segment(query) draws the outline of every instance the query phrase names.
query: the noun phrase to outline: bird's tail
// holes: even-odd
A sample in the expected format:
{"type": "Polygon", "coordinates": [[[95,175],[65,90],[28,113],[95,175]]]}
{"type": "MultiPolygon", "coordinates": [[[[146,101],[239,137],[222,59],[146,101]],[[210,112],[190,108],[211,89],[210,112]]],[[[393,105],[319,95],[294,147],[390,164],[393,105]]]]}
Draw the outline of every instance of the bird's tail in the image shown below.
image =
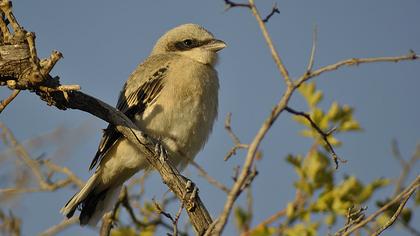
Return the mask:
{"type": "Polygon", "coordinates": [[[99,181],[99,177],[98,173],[93,174],[83,188],[70,199],[60,211],[64,215],[68,218],[71,218],[76,210],[78,208],[81,212],[79,217],[80,225],[84,225],[88,224],[92,226],[96,226],[99,221],[105,213],[111,210],[114,206],[118,198],[122,185],[107,187],[109,188],[104,188],[99,181]]]}

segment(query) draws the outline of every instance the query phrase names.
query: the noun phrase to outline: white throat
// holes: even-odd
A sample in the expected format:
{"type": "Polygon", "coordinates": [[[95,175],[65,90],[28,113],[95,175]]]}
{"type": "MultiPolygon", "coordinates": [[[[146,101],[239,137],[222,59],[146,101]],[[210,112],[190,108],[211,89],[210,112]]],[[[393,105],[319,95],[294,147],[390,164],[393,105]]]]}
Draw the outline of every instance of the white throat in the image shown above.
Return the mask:
{"type": "Polygon", "coordinates": [[[184,56],[188,57],[193,60],[203,64],[211,65],[212,66],[216,64],[218,59],[218,57],[217,53],[212,51],[203,49],[199,47],[198,47],[190,50],[178,52],[177,53],[184,56]]]}

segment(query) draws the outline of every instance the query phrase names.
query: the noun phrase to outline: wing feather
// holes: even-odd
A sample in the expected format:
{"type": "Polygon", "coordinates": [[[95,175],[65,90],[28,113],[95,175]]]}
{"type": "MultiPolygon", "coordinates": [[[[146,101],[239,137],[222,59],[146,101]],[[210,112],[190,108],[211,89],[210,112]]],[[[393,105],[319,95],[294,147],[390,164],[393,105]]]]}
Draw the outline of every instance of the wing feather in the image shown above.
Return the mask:
{"type": "MultiPolygon", "coordinates": [[[[117,109],[124,113],[129,119],[134,120],[136,114],[142,114],[146,108],[152,104],[159,95],[164,85],[164,79],[167,75],[168,65],[167,65],[158,69],[143,83],[127,95],[128,89],[127,87],[130,80],[126,82],[120,94],[117,105],[117,109]]],[[[107,128],[105,129],[97,151],[90,165],[89,170],[93,169],[102,159],[110,149],[122,135],[121,133],[117,131],[113,125],[109,124],[107,128]]],[[[135,72],[132,77],[139,73],[135,72]]],[[[134,77],[129,79],[135,79],[134,77]]]]}

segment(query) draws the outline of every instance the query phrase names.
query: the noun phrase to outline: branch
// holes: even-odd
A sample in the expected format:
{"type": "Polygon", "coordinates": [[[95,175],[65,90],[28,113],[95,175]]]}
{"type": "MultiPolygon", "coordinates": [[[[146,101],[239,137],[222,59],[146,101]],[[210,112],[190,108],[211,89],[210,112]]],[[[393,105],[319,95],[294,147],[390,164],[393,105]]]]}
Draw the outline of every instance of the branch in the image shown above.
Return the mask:
{"type": "Polygon", "coordinates": [[[20,90],[13,90],[13,91],[9,97],[5,99],[0,101],[0,115],[7,106],[8,105],[12,102],[15,97],[19,94],[20,90]]]}
{"type": "Polygon", "coordinates": [[[262,33],[270,50],[272,57],[278,68],[281,73],[281,75],[284,79],[287,86],[291,86],[292,85],[292,81],[287,70],[280,57],[274,45],[265,25],[263,20],[262,19],[260,14],[254,3],[254,0],[249,0],[249,5],[251,6],[251,10],[256,19],[258,23],[262,33]]]}
{"type": "Polygon", "coordinates": [[[243,187],[249,182],[249,176],[253,173],[251,170],[260,144],[271,127],[278,117],[285,109],[294,91],[298,87],[294,87],[287,70],[281,60],[274,46],[266,28],[256,7],[253,0],[248,1],[252,11],[258,22],[265,39],[269,47],[274,60],[286,83],[287,87],[285,92],[278,103],[274,107],[270,115],[264,122],[252,141],[249,145],[247,154],[242,169],[228,195],[222,212],[217,219],[217,221],[211,226],[206,234],[210,234],[211,229],[214,235],[220,235],[222,232],[226,224],[233,207],[234,203],[244,189],[243,187]]]}
{"type": "Polygon", "coordinates": [[[309,114],[302,112],[297,111],[289,107],[286,107],[285,110],[290,113],[299,116],[301,116],[308,120],[313,128],[319,133],[324,141],[328,148],[328,150],[331,154],[333,160],[335,164],[335,168],[338,169],[338,166],[339,162],[342,163],[346,163],[347,161],[338,157],[333,147],[329,141],[328,140],[328,136],[330,136],[335,130],[336,129],[332,129],[326,133],[319,128],[317,124],[313,121],[309,114]]]}
{"type": "Polygon", "coordinates": [[[56,225],[53,226],[49,228],[43,232],[38,235],[40,236],[53,236],[57,234],[71,226],[75,224],[79,223],[79,219],[75,217],[74,218],[66,219],[65,219],[56,225]]]}
{"type": "MultiPolygon", "coordinates": [[[[228,0],[224,0],[226,6],[225,10],[229,10],[230,8],[239,7],[245,8],[252,9],[252,4],[250,3],[238,3],[228,0]]],[[[280,12],[277,6],[277,3],[275,3],[272,8],[270,13],[262,20],[265,23],[267,23],[272,16],[276,13],[280,14],[280,12]]]]}
{"type": "Polygon", "coordinates": [[[40,188],[18,188],[0,189],[0,193],[17,193],[28,192],[49,191],[53,191],[60,188],[64,187],[72,183],[76,184],[80,189],[84,185],[83,181],[67,168],[59,166],[47,160],[43,160],[39,161],[33,160],[28,152],[22,144],[21,145],[14,135],[5,125],[0,122],[0,128],[3,134],[3,141],[11,146],[16,153],[20,160],[31,169],[36,178],[40,188]],[[68,177],[65,179],[54,182],[50,181],[47,176],[45,176],[41,169],[41,165],[45,165],[49,169],[54,172],[62,173],[68,177]]]}
{"type": "Polygon", "coordinates": [[[233,141],[235,145],[230,149],[224,158],[224,161],[227,161],[231,156],[235,155],[237,150],[240,149],[246,149],[250,146],[246,144],[242,144],[240,140],[237,136],[233,131],[231,125],[231,113],[228,113],[225,120],[225,128],[229,135],[233,141]]]}
{"type": "Polygon", "coordinates": [[[6,23],[0,18],[0,28],[4,37],[8,36],[4,41],[11,45],[0,45],[0,85],[15,89],[27,90],[35,92],[42,100],[46,101],[48,105],[54,106],[60,109],[75,109],[87,112],[110,123],[142,152],[149,162],[160,174],[163,182],[170,188],[181,201],[185,195],[189,202],[189,206],[187,210],[191,223],[198,235],[203,234],[212,222],[210,215],[196,192],[188,192],[185,187],[188,179],[181,175],[171,162],[169,158],[160,158],[155,148],[158,142],[145,134],[128,118],[124,114],[113,107],[101,101],[81,92],[77,91],[78,86],[71,86],[70,90],[62,89],[67,87],[60,84],[58,77],[51,77],[49,73],[56,62],[61,58],[61,54],[54,51],[49,59],[40,60],[36,54],[35,42],[33,33],[27,33],[23,28],[19,26],[16,20],[11,13],[11,5],[9,1],[3,0],[0,5],[0,10],[4,12],[13,29],[14,35],[11,35],[7,27],[2,27],[6,23]]]}
{"type": "Polygon", "coordinates": [[[275,3],[272,8],[271,12],[262,20],[265,23],[267,23],[269,20],[275,13],[280,14],[280,12],[277,6],[277,3],[275,3]]]}
{"type": "Polygon", "coordinates": [[[350,66],[369,63],[384,62],[397,62],[411,60],[419,60],[420,56],[415,53],[414,51],[410,50],[410,52],[406,55],[391,57],[383,57],[361,58],[354,58],[348,59],[332,64],[322,67],[316,70],[311,72],[307,72],[299,78],[295,86],[299,86],[303,83],[312,78],[319,76],[324,73],[327,72],[334,71],[344,66],[350,66]]]}
{"type": "Polygon", "coordinates": [[[391,145],[392,149],[393,157],[398,160],[401,166],[402,170],[400,175],[398,179],[397,180],[395,187],[394,195],[396,195],[401,191],[408,176],[412,168],[419,159],[420,161],[420,143],[416,145],[416,150],[408,161],[404,160],[404,159],[401,154],[399,148],[397,140],[393,140],[391,145]]]}
{"type": "Polygon", "coordinates": [[[400,204],[397,209],[393,215],[385,224],[372,234],[372,236],[377,236],[392,225],[396,220],[404,208],[405,204],[406,204],[410,197],[416,190],[416,188],[414,188],[410,190],[402,200],[400,204]]]}
{"type": "Polygon", "coordinates": [[[198,164],[193,160],[191,160],[190,163],[193,166],[198,170],[200,175],[205,178],[208,182],[221,190],[226,193],[228,193],[230,189],[223,184],[208,174],[203,167],[198,164]]]}
{"type": "Polygon", "coordinates": [[[242,3],[238,3],[228,0],[224,0],[226,6],[226,10],[229,10],[230,8],[239,7],[251,8],[250,4],[242,3]]]}
{"type": "Polygon", "coordinates": [[[278,103],[273,109],[269,116],[263,123],[261,127],[250,144],[248,150],[242,169],[235,183],[232,187],[228,195],[222,212],[219,216],[215,224],[213,233],[216,235],[220,235],[224,228],[226,224],[234,203],[239,196],[243,190],[244,185],[248,184],[249,177],[253,172],[251,171],[254,161],[257,156],[258,148],[260,144],[271,127],[281,113],[285,110],[293,92],[296,88],[292,86],[288,86],[285,92],[278,103]]]}
{"type": "MultiPolygon", "coordinates": [[[[170,220],[172,224],[172,228],[173,232],[172,236],[178,236],[178,221],[184,207],[184,202],[182,202],[174,218],[170,213],[164,211],[160,205],[155,201],[154,200],[154,204],[157,211],[159,215],[162,215],[170,220]]],[[[168,234],[166,235],[171,235],[169,234],[168,234]]]]}
{"type": "MultiPolygon", "coordinates": [[[[359,223],[351,227],[348,231],[344,233],[338,235],[344,236],[348,236],[355,231],[360,228],[364,226],[375,219],[378,216],[386,211],[399,202],[399,207],[403,208],[406,202],[411,196],[415,191],[417,191],[420,186],[420,175],[418,175],[412,183],[403,191],[399,194],[392,200],[375,212],[365,219],[359,223]]],[[[385,227],[389,227],[394,221],[401,211],[397,210],[394,215],[384,226],[385,227]],[[392,220],[394,217],[395,216],[394,220],[392,220]]]]}

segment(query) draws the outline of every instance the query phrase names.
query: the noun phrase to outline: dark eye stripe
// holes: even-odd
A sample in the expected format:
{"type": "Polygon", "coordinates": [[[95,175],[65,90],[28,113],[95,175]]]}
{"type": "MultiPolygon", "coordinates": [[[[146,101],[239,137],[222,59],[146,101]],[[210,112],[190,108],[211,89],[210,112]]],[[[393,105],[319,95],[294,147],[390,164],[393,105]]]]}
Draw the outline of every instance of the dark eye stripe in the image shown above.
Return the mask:
{"type": "Polygon", "coordinates": [[[179,41],[169,46],[168,50],[171,51],[185,51],[189,50],[193,48],[199,47],[206,44],[210,42],[212,40],[197,41],[199,40],[191,39],[185,39],[181,41],[179,41]],[[191,42],[186,42],[187,40],[191,42]]]}

